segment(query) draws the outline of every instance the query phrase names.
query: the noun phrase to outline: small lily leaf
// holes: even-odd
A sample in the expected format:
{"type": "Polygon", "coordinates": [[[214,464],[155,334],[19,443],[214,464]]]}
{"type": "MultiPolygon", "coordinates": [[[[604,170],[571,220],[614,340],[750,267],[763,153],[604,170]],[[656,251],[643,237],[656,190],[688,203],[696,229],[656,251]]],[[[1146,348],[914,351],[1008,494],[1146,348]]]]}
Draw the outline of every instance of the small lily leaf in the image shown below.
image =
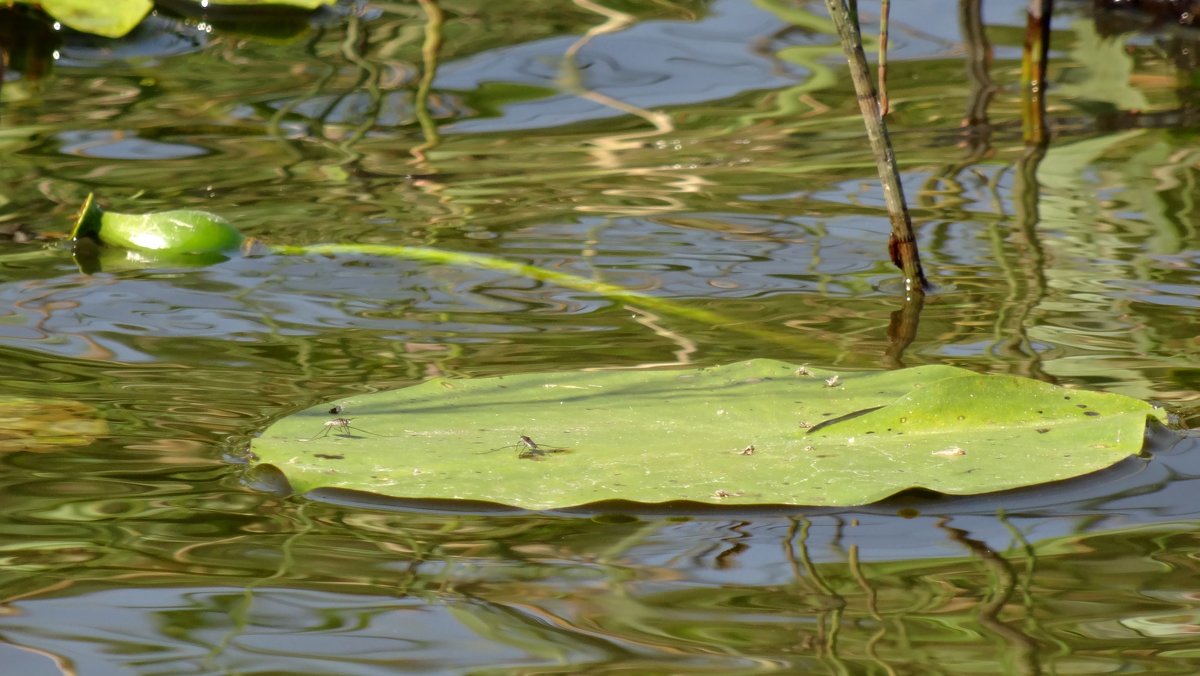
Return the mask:
{"type": "Polygon", "coordinates": [[[91,406],[71,400],[51,399],[32,399],[20,397],[6,396],[0,399],[0,452],[43,452],[59,450],[65,447],[84,446],[109,433],[107,424],[99,412],[91,406]]]}
{"type": "Polygon", "coordinates": [[[103,3],[92,0],[39,0],[36,4],[40,5],[45,12],[67,26],[75,30],[111,38],[120,38],[134,29],[152,8],[152,0],[107,0],[103,3]]]}
{"type": "Polygon", "coordinates": [[[126,214],[101,210],[95,202],[93,195],[88,195],[70,237],[77,242],[83,238],[91,238],[109,246],[168,255],[211,255],[237,252],[245,242],[244,236],[227,220],[217,215],[204,211],[185,209],[139,214],[126,214]]]}
{"type": "Polygon", "coordinates": [[[334,5],[337,0],[212,0],[205,6],[237,6],[277,8],[292,7],[308,10],[314,10],[324,5],[334,5]]]}
{"type": "Polygon", "coordinates": [[[931,366],[877,373],[837,373],[769,360],[754,360],[726,366],[685,370],[637,370],[526,374],[496,378],[432,380],[412,387],[324,404],[276,422],[251,444],[255,456],[281,470],[296,491],[339,487],[401,498],[484,501],[531,509],[555,509],[613,499],[649,503],[681,500],[725,504],[864,505],[916,486],[953,494],[993,492],[1095,472],[1141,451],[1147,418],[1158,414],[1150,405],[1124,396],[1069,390],[1026,379],[979,375],[953,367],[931,366]]]}
{"type": "MultiPolygon", "coordinates": [[[[119,38],[125,36],[137,26],[153,7],[153,0],[108,0],[104,2],[93,0],[15,0],[19,4],[27,4],[39,6],[50,16],[74,30],[110,38],[119,38]]],[[[207,2],[195,1],[197,9],[213,10],[219,7],[249,8],[273,11],[295,9],[311,11],[323,6],[335,4],[336,0],[211,0],[207,2]]]]}

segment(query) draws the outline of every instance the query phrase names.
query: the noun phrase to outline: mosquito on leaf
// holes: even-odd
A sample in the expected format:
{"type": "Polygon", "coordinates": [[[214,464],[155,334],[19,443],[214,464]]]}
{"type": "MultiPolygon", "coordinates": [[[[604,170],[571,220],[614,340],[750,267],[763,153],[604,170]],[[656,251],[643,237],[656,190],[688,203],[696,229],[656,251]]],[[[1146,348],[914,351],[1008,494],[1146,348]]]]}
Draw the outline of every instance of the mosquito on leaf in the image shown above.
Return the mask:
{"type": "Polygon", "coordinates": [[[356,427],[351,424],[353,418],[347,418],[337,417],[323,423],[323,428],[318,434],[308,439],[301,440],[304,441],[314,441],[330,435],[335,430],[339,430],[337,435],[346,438],[350,438],[354,437],[350,430],[375,436],[385,436],[356,427]]]}
{"type": "Polygon", "coordinates": [[[570,449],[563,447],[546,445],[537,443],[530,437],[526,435],[520,435],[518,443],[511,444],[491,449],[480,453],[484,454],[504,450],[516,448],[523,448],[517,457],[520,459],[539,459],[544,458],[547,453],[556,453],[568,451],[570,449]]]}

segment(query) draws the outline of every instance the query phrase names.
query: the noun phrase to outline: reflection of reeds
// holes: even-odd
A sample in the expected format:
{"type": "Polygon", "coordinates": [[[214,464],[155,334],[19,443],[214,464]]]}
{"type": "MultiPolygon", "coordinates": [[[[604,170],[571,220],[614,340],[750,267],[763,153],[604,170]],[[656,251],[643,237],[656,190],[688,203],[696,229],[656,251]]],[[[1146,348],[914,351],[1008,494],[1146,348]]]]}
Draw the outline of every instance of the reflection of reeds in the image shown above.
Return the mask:
{"type": "MultiPolygon", "coordinates": [[[[618,32],[634,24],[636,20],[632,15],[605,7],[589,0],[575,0],[575,4],[583,9],[604,16],[606,20],[601,24],[593,27],[565,50],[558,74],[558,85],[576,96],[644,120],[651,125],[650,129],[631,132],[598,136],[589,139],[588,147],[597,167],[606,170],[622,169],[626,162],[617,154],[621,151],[635,150],[643,147],[646,139],[661,136],[675,131],[674,123],[667,113],[648,110],[597,91],[586,86],[575,60],[581,49],[597,36],[618,32]]],[[[675,176],[673,171],[658,167],[624,168],[624,175],[652,176],[667,175],[669,185],[673,185],[680,192],[695,192],[708,183],[694,175],[675,176]]],[[[650,205],[623,205],[615,211],[610,204],[602,210],[607,213],[618,212],[631,215],[678,211],[684,207],[682,202],[653,189],[650,193],[657,203],[650,205]]],[[[647,193],[642,190],[612,189],[604,192],[609,194],[643,196],[647,193]]],[[[587,205],[578,207],[579,211],[597,211],[587,205]]]]}
{"type": "Polygon", "coordinates": [[[947,518],[939,521],[938,526],[946,532],[951,540],[965,547],[975,555],[989,572],[993,583],[992,592],[978,604],[978,621],[981,627],[991,632],[1009,645],[1014,663],[1010,665],[1015,673],[1028,674],[1041,673],[1038,657],[1039,645],[1037,641],[1012,624],[1002,621],[999,616],[1012,598],[1017,588],[1018,580],[1015,570],[1005,557],[992,549],[983,541],[970,537],[967,531],[951,527],[947,518]]]}
{"type": "Polygon", "coordinates": [[[427,160],[425,152],[441,143],[437,125],[429,109],[430,92],[438,70],[440,49],[443,43],[442,30],[445,16],[435,0],[418,0],[427,18],[422,47],[422,55],[423,61],[421,75],[414,97],[414,114],[422,130],[424,141],[410,150],[415,164],[425,165],[427,160]]]}
{"type": "Polygon", "coordinates": [[[1031,315],[1047,296],[1048,284],[1045,271],[1046,257],[1037,229],[1040,219],[1038,206],[1041,196],[1041,188],[1036,173],[1047,149],[1044,144],[1029,145],[1016,165],[1013,177],[1012,198],[1016,231],[1011,238],[1017,253],[1014,261],[1006,258],[998,232],[993,227],[994,259],[1009,282],[1008,296],[995,321],[996,336],[992,351],[1001,355],[1013,365],[1013,373],[1052,382],[1056,381],[1043,368],[1041,355],[1028,336],[1031,315]]]}
{"type": "Polygon", "coordinates": [[[825,579],[811,557],[807,545],[812,522],[804,516],[788,518],[789,525],[785,547],[785,555],[793,571],[793,577],[798,584],[802,578],[807,578],[818,594],[822,596],[828,609],[819,614],[817,632],[813,647],[819,656],[824,658],[836,674],[849,673],[844,662],[838,653],[837,640],[847,602],[825,579]]]}
{"type": "Polygon", "coordinates": [[[992,151],[990,144],[992,129],[987,108],[998,88],[991,76],[992,49],[983,22],[981,0],[967,0],[959,4],[959,25],[965,50],[966,72],[971,89],[967,104],[968,108],[963,124],[966,131],[965,142],[971,150],[968,156],[971,165],[988,156],[992,151]]]}
{"type": "Polygon", "coordinates": [[[678,345],[674,352],[675,360],[667,362],[659,361],[643,363],[632,365],[621,365],[592,367],[584,370],[596,370],[642,368],[655,368],[671,366],[681,366],[691,364],[693,355],[698,351],[698,346],[694,341],[686,336],[661,325],[662,317],[628,304],[623,306],[625,310],[631,312],[633,321],[648,328],[654,333],[678,345]]]}
{"type": "Polygon", "coordinates": [[[888,634],[885,620],[879,611],[877,593],[863,572],[859,556],[859,546],[854,544],[849,547],[847,563],[853,576],[866,595],[866,608],[868,613],[879,625],[877,629],[866,642],[864,646],[864,652],[881,668],[890,676],[896,676],[896,671],[878,655],[877,644],[888,634]]]}

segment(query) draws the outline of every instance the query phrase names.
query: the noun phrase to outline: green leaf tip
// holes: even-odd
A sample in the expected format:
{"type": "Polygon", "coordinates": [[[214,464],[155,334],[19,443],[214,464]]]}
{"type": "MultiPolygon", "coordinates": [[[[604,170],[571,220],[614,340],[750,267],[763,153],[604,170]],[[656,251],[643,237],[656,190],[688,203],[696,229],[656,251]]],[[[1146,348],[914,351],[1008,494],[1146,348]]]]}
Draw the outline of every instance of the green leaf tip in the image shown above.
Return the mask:
{"type": "Polygon", "coordinates": [[[95,201],[94,193],[89,193],[80,210],[70,236],[71,242],[77,242],[82,238],[90,238],[98,241],[101,224],[101,217],[102,213],[95,201]]]}
{"type": "Polygon", "coordinates": [[[689,502],[729,505],[847,506],[868,504],[915,487],[955,495],[996,492],[1094,473],[1141,452],[1148,418],[1160,415],[1150,405],[1122,395],[1077,391],[1022,378],[978,375],[964,369],[934,365],[875,373],[833,372],[764,358],[709,368],[538,373],[474,379],[436,379],[406,388],[326,403],[278,421],[250,444],[254,456],[281,470],[294,490],[342,489],[408,500],[460,500],[535,509],[558,509],[611,501],[640,503],[689,502]]]}

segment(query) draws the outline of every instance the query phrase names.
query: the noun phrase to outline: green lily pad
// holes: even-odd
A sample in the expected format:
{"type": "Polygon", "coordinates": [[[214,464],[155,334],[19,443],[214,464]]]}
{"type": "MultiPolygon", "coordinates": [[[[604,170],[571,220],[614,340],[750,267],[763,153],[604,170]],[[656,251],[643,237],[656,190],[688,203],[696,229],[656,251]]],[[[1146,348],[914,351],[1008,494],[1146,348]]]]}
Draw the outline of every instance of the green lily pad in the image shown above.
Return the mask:
{"type": "Polygon", "coordinates": [[[152,0],[110,0],[100,3],[93,0],[37,0],[37,4],[48,14],[67,26],[75,30],[112,38],[122,37],[135,28],[152,8],[152,0]]]}
{"type": "Polygon", "coordinates": [[[210,0],[207,6],[233,6],[279,8],[292,7],[307,10],[314,10],[322,6],[335,4],[337,0],[210,0]]]}
{"type": "Polygon", "coordinates": [[[455,499],[490,502],[530,509],[555,509],[614,499],[650,503],[679,500],[731,504],[849,505],[872,503],[906,489],[920,487],[950,494],[984,493],[1060,480],[1100,470],[1141,451],[1147,418],[1162,415],[1148,404],[1125,396],[1073,390],[1010,376],[983,376],[953,367],[931,366],[877,373],[834,373],[770,360],[753,360],[725,366],[685,370],[609,370],[522,375],[476,379],[437,379],[407,388],[324,404],[282,419],[253,441],[250,449],[261,461],[278,467],[297,492],[332,487],[414,499],[455,499]]]}
{"type": "MultiPolygon", "coordinates": [[[[101,3],[94,0],[15,0],[19,4],[27,4],[37,6],[58,21],[75,30],[110,38],[119,38],[125,36],[137,26],[153,7],[153,0],[107,0],[101,3]]],[[[289,9],[311,11],[325,5],[333,5],[337,0],[212,0],[204,4],[196,0],[196,8],[215,9],[219,6],[230,6],[240,8],[259,8],[276,11],[289,9]]]]}

